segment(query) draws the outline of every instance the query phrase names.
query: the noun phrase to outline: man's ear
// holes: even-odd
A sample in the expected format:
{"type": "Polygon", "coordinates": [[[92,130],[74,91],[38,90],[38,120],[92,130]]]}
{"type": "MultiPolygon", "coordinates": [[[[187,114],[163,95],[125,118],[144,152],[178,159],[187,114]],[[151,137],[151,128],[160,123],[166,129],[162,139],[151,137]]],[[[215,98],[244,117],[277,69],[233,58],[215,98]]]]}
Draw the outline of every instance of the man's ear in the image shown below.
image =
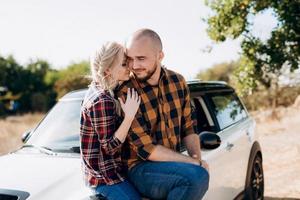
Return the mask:
{"type": "Polygon", "coordinates": [[[159,62],[161,62],[163,60],[164,56],[164,55],[163,51],[160,51],[158,57],[159,62]]]}

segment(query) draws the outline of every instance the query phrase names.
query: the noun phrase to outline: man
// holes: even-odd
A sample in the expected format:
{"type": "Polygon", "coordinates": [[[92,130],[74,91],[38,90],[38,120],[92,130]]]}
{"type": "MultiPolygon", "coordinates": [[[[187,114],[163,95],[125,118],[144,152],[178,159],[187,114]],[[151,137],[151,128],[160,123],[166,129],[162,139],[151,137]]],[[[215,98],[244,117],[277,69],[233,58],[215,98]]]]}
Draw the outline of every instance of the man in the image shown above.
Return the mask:
{"type": "Polygon", "coordinates": [[[156,199],[181,200],[179,199],[194,200],[202,199],[208,188],[209,176],[207,171],[208,165],[201,158],[199,135],[195,134],[191,114],[191,108],[190,97],[187,85],[183,77],[179,74],[165,68],[161,66],[161,62],[164,56],[162,49],[162,44],[159,35],[150,29],[141,29],[133,34],[126,46],[129,66],[134,73],[134,77],[129,81],[124,83],[117,92],[118,96],[124,99],[126,95],[127,88],[135,87],[141,98],[141,104],[139,110],[131,127],[131,131],[128,136],[129,148],[127,164],[129,168],[128,176],[140,193],[150,198],[156,199]],[[189,156],[184,155],[179,153],[182,141],[187,149],[189,156]]]}

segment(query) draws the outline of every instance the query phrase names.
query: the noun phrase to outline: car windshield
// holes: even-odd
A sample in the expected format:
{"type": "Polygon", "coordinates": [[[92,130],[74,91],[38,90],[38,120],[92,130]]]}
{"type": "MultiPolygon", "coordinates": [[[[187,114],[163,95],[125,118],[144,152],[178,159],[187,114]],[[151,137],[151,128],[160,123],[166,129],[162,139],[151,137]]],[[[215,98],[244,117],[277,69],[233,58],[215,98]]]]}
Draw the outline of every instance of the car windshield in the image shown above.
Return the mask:
{"type": "Polygon", "coordinates": [[[26,144],[35,146],[46,147],[54,151],[60,152],[67,151],[71,151],[79,147],[79,142],[80,120],[80,114],[81,100],[72,100],[68,101],[67,100],[63,101],[59,101],[53,108],[46,116],[34,131],[32,135],[26,144]]]}

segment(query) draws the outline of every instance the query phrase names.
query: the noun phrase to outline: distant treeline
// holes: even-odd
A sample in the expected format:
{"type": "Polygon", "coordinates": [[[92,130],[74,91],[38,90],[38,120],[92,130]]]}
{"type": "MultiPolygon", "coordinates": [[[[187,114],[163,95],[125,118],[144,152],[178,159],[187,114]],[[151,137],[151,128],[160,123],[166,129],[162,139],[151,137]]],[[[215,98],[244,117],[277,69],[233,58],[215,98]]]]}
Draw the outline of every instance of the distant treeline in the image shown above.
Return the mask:
{"type": "Polygon", "coordinates": [[[239,93],[243,100],[249,110],[254,110],[270,108],[275,108],[279,106],[289,106],[293,104],[298,95],[300,95],[300,70],[292,72],[284,68],[280,71],[279,76],[269,76],[271,84],[267,84],[258,81],[256,82],[257,86],[253,90],[243,91],[243,84],[245,83],[238,81],[243,74],[241,70],[241,66],[243,66],[243,62],[240,60],[228,63],[220,63],[213,66],[212,67],[198,73],[197,78],[204,80],[214,80],[225,81],[234,88],[239,93]]]}
{"type": "Polygon", "coordinates": [[[57,99],[66,93],[72,90],[86,88],[90,81],[87,77],[89,74],[89,63],[85,61],[71,64],[60,70],[56,69],[44,60],[32,60],[27,64],[23,66],[21,65],[11,56],[6,57],[0,56],[0,116],[4,116],[10,113],[35,112],[46,112],[54,105],[57,99]]]}
{"type": "MultiPolygon", "coordinates": [[[[0,56],[0,117],[12,113],[12,114],[28,112],[46,112],[56,103],[57,99],[70,91],[78,89],[86,88],[90,82],[89,76],[90,72],[88,61],[82,61],[77,63],[73,63],[60,70],[55,69],[51,64],[44,60],[32,60],[27,64],[22,66],[11,56],[6,57],[0,56]]],[[[248,109],[253,110],[272,107],[283,106],[287,106],[291,105],[300,93],[300,74],[287,72],[287,73],[282,72],[280,77],[276,77],[276,84],[272,84],[268,85],[259,83],[257,87],[250,93],[245,93],[238,79],[241,74],[239,70],[242,62],[237,61],[229,63],[223,63],[217,64],[204,71],[200,71],[196,78],[204,80],[215,80],[226,81],[229,85],[233,86],[242,97],[248,109]],[[281,78],[281,82],[277,81],[281,78]]]]}

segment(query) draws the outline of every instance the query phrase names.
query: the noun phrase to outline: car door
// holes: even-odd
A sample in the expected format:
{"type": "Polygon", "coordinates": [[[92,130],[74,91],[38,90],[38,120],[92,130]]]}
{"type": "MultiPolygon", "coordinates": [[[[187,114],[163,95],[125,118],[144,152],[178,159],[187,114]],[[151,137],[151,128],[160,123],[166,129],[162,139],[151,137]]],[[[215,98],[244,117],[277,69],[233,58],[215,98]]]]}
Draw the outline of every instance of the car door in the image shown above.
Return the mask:
{"type": "Polygon", "coordinates": [[[217,133],[221,139],[221,146],[213,152],[208,152],[208,160],[213,173],[211,179],[209,192],[207,195],[208,199],[232,199],[238,195],[239,193],[243,191],[246,177],[247,167],[251,145],[251,139],[249,135],[251,121],[246,111],[234,92],[219,92],[208,94],[206,97],[206,101],[211,115],[217,125],[219,130],[217,133]]]}
{"type": "MultiPolygon", "coordinates": [[[[202,148],[201,151],[202,159],[206,160],[209,165],[209,176],[210,174],[209,189],[203,199],[207,200],[222,199],[233,199],[231,193],[226,187],[226,178],[222,175],[224,171],[224,166],[220,166],[225,164],[225,162],[227,154],[224,149],[223,140],[221,146],[216,149],[211,150],[207,150],[202,148]]],[[[203,95],[199,95],[193,97],[192,102],[193,112],[197,121],[197,132],[200,134],[206,131],[210,132],[214,132],[215,134],[219,134],[219,128],[215,120],[211,114],[210,107],[208,104],[207,100],[203,95]]]]}

